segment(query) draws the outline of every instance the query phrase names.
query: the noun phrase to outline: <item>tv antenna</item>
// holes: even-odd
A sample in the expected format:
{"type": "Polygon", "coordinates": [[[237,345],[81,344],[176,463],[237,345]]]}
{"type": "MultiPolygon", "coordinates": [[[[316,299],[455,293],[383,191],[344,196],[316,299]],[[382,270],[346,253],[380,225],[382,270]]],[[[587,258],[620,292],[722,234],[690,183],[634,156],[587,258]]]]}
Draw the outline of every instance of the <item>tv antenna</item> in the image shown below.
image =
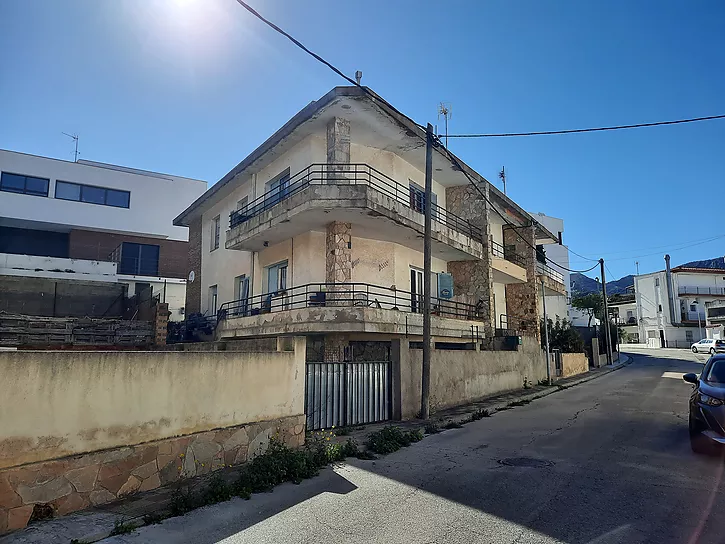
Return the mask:
{"type": "Polygon", "coordinates": [[[79,150],[78,152],[79,135],[77,134],[70,134],[63,132],[61,133],[63,134],[74,140],[75,144],[74,158],[74,162],[78,162],[79,150]]]}
{"type": "Polygon", "coordinates": [[[445,131],[444,135],[445,139],[445,147],[448,148],[448,121],[452,116],[451,107],[450,103],[440,102],[438,106],[438,120],[442,115],[444,118],[444,123],[445,131]]]}
{"type": "Polygon", "coordinates": [[[502,180],[503,184],[503,191],[505,196],[506,194],[506,178],[505,167],[504,165],[498,175],[501,180],[502,180]]]}

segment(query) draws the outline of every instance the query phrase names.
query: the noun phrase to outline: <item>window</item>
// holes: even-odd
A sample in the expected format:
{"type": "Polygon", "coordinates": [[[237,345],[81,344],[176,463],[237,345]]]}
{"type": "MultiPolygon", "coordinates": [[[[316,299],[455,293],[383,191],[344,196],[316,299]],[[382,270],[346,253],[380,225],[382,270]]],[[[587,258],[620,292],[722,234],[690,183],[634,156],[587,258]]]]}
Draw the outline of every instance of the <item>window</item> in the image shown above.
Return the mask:
{"type": "Polygon", "coordinates": [[[47,197],[49,188],[49,179],[21,175],[3,172],[0,177],[0,191],[10,192],[30,195],[47,197]]]}
{"type": "Polygon", "coordinates": [[[288,167],[287,169],[265,184],[265,196],[263,205],[265,209],[274,205],[281,201],[286,195],[290,177],[290,170],[288,167]]]}
{"type": "MultiPolygon", "coordinates": [[[[410,182],[409,188],[410,208],[421,213],[425,213],[426,204],[425,191],[422,187],[412,182],[410,182]]],[[[435,219],[435,215],[437,200],[437,196],[435,193],[431,193],[431,201],[433,204],[432,215],[435,219]]]]}
{"type": "Polygon", "coordinates": [[[686,330],[685,333],[686,338],[686,342],[691,343],[693,342],[693,331],[689,330],[686,330]]]}
{"type": "Polygon", "coordinates": [[[208,315],[217,315],[218,292],[217,285],[213,285],[209,287],[209,294],[208,315]]]}
{"type": "Polygon", "coordinates": [[[696,312],[697,310],[697,308],[695,304],[691,304],[690,307],[690,311],[692,312],[696,312]]]}
{"type": "Polygon", "coordinates": [[[158,276],[159,258],[160,247],[157,245],[123,242],[121,249],[121,256],[118,268],[119,274],[149,276],[158,276]]]}
{"type": "Polygon", "coordinates": [[[660,305],[662,304],[658,305],[658,311],[661,312],[662,312],[662,305],[660,305]]]}
{"type": "Polygon", "coordinates": [[[655,286],[659,286],[660,285],[660,281],[659,278],[655,278],[655,286]]]}
{"type": "Polygon", "coordinates": [[[712,383],[725,383],[725,360],[720,359],[713,362],[708,372],[705,381],[712,383]]]}
{"type": "Polygon", "coordinates": [[[211,247],[210,251],[213,251],[219,248],[220,234],[220,216],[216,216],[212,221],[211,226],[211,247]]]}
{"type": "Polygon", "coordinates": [[[267,293],[273,293],[286,290],[287,288],[287,276],[288,262],[284,261],[268,267],[267,268],[267,293]]]}
{"type": "Polygon", "coordinates": [[[634,312],[631,310],[627,310],[627,319],[629,320],[633,318],[634,316],[634,312]]]}
{"type": "Polygon", "coordinates": [[[55,198],[65,200],[76,201],[122,208],[130,208],[130,192],[121,190],[106,188],[63,181],[56,181],[55,198]]]}
{"type": "Polygon", "coordinates": [[[237,203],[237,211],[241,211],[245,210],[248,204],[248,196],[243,197],[245,198],[240,199],[237,203]]]}

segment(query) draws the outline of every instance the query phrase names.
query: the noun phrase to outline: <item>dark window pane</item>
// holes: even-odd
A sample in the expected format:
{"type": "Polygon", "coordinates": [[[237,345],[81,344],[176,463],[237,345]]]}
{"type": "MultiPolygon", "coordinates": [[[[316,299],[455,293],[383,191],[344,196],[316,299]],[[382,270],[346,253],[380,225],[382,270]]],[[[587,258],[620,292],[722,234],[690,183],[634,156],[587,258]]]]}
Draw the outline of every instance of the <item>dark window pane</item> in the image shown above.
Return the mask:
{"type": "Polygon", "coordinates": [[[77,201],[81,200],[80,199],[80,192],[81,186],[77,184],[58,181],[56,183],[55,198],[62,199],[77,201]]]}
{"type": "Polygon", "coordinates": [[[25,177],[19,175],[6,173],[2,173],[0,180],[0,188],[4,191],[20,193],[23,193],[25,189],[25,177]]]}
{"type": "Polygon", "coordinates": [[[32,177],[26,177],[26,184],[25,193],[34,195],[39,196],[48,196],[48,192],[49,180],[47,179],[32,177]]]}
{"type": "Polygon", "coordinates": [[[106,189],[89,186],[82,186],[81,196],[81,200],[84,202],[98,204],[105,204],[106,189]]]}
{"type": "Polygon", "coordinates": [[[130,193],[126,191],[121,191],[110,189],[108,189],[106,195],[106,204],[110,206],[120,207],[125,208],[129,208],[130,193]]]}
{"type": "Polygon", "coordinates": [[[140,258],[139,275],[158,276],[159,252],[159,246],[142,244],[140,248],[140,258]]]}
{"type": "Polygon", "coordinates": [[[139,248],[140,244],[125,242],[122,244],[121,259],[117,269],[119,274],[134,275],[138,273],[139,255],[139,248]]]}

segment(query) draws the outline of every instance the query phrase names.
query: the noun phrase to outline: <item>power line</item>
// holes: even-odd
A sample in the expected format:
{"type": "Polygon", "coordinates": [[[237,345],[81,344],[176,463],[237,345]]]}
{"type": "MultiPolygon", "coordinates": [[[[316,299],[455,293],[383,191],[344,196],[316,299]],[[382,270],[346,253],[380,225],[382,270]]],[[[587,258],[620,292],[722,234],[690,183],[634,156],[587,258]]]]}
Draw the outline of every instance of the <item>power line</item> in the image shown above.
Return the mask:
{"type": "MultiPolygon", "coordinates": [[[[611,252],[606,252],[602,254],[603,256],[610,255],[618,255],[640,251],[647,251],[657,249],[664,249],[671,248],[673,244],[666,244],[659,246],[652,246],[641,248],[611,252]]],[[[704,243],[725,237],[725,233],[711,237],[680,242],[673,245],[677,246],[681,246],[685,247],[691,244],[695,244],[704,243]]],[[[594,260],[575,252],[570,249],[570,252],[586,260],[590,261],[594,260]]],[[[621,258],[621,260],[628,259],[635,259],[639,256],[635,255],[633,256],[628,256],[621,258]]],[[[612,261],[617,259],[608,259],[612,261]]]]}
{"type": "MultiPolygon", "coordinates": [[[[669,248],[666,250],[670,253],[711,242],[718,239],[725,238],[725,235],[720,235],[714,237],[702,240],[697,243],[685,242],[681,244],[677,244],[677,247],[667,246],[660,246],[664,248],[669,248]]],[[[609,262],[636,259],[661,254],[663,251],[658,251],[639,255],[608,259],[609,262]]]]}
{"type": "MultiPolygon", "coordinates": [[[[345,74],[331,63],[312,51],[298,40],[275,24],[263,16],[248,4],[242,0],[236,0],[241,6],[254,16],[274,30],[285,37],[302,50],[329,68],[348,82],[353,85],[359,88],[366,94],[376,101],[380,101],[399,115],[404,116],[400,111],[388,102],[370,91],[370,90],[345,74]]],[[[427,128],[413,120],[411,121],[420,128],[424,129],[427,128]]]]}
{"type": "Polygon", "coordinates": [[[512,133],[469,134],[448,134],[447,138],[484,138],[507,137],[553,135],[595,132],[619,130],[649,127],[671,125],[705,121],[725,118],[725,114],[722,115],[716,115],[685,119],[647,123],[590,128],[532,132],[512,133]]]}
{"type": "MultiPolygon", "coordinates": [[[[292,36],[275,24],[264,17],[248,4],[242,0],[237,0],[238,3],[250,13],[263,22],[271,28],[285,37],[298,47],[317,60],[325,65],[337,74],[353,85],[359,88],[368,95],[375,101],[380,101],[392,110],[402,116],[409,118],[403,114],[388,102],[377,96],[354,80],[350,78],[332,64],[319,55],[313,52],[292,36]]],[[[470,183],[497,213],[503,220],[505,224],[510,226],[515,227],[490,201],[467,173],[458,159],[436,138],[438,145],[443,148],[448,156],[464,174],[470,183]]],[[[549,259],[544,256],[545,260],[562,269],[571,272],[587,272],[593,269],[596,265],[590,269],[581,271],[569,269],[549,259]]],[[[521,240],[528,245],[536,252],[537,248],[526,240],[515,228],[514,231],[521,240]]],[[[426,128],[414,121],[412,122],[421,128],[426,128]]]]}

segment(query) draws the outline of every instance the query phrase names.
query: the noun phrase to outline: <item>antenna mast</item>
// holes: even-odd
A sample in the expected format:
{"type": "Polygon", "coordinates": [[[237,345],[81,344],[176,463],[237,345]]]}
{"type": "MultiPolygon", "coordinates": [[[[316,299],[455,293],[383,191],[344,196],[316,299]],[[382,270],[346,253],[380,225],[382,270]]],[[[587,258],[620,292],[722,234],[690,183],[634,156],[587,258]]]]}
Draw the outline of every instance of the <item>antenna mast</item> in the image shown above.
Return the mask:
{"type": "Polygon", "coordinates": [[[78,157],[79,153],[78,149],[79,139],[79,135],[77,134],[70,134],[63,132],[61,133],[69,137],[74,140],[75,144],[74,158],[74,162],[78,162],[78,157]]]}
{"type": "Polygon", "coordinates": [[[442,115],[444,118],[444,123],[445,131],[444,135],[445,139],[445,147],[448,148],[448,120],[452,117],[451,106],[449,103],[440,102],[438,108],[438,120],[442,115]]]}
{"type": "Polygon", "coordinates": [[[501,171],[499,173],[499,178],[502,180],[503,184],[503,191],[506,196],[506,179],[505,166],[503,166],[501,171]]]}

